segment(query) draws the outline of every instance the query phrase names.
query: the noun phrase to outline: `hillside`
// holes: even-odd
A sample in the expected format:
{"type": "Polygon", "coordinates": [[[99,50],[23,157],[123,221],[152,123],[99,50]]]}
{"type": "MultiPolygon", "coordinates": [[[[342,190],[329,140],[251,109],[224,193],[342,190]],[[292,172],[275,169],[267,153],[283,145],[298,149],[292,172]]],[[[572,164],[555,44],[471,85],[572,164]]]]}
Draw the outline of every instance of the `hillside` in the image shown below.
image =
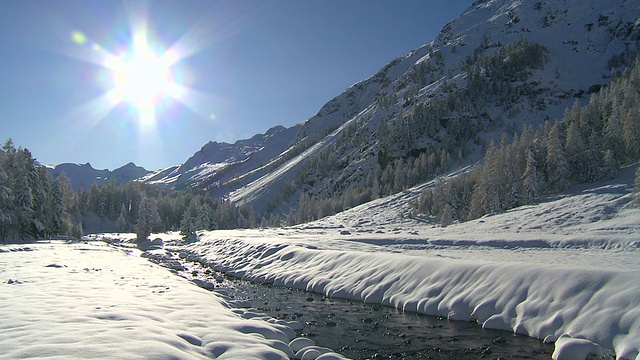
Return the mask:
{"type": "Polygon", "coordinates": [[[303,221],[333,213],[427,180],[454,167],[479,159],[490,139],[498,139],[501,133],[519,131],[524,124],[539,125],[548,120],[555,120],[578,99],[583,106],[592,94],[610,82],[612,68],[621,69],[630,64],[638,49],[639,32],[636,23],[640,15],[640,1],[621,1],[589,3],[577,1],[550,1],[528,2],[495,0],[475,3],[460,16],[447,24],[436,38],[410,53],[393,60],[376,74],[354,85],[324,105],[316,115],[290,128],[277,127],[248,139],[231,144],[210,142],[184,163],[147,176],[144,181],[174,188],[201,187],[253,208],[258,216],[285,215],[305,201],[315,201],[325,208],[318,214],[300,217],[303,221]]]}

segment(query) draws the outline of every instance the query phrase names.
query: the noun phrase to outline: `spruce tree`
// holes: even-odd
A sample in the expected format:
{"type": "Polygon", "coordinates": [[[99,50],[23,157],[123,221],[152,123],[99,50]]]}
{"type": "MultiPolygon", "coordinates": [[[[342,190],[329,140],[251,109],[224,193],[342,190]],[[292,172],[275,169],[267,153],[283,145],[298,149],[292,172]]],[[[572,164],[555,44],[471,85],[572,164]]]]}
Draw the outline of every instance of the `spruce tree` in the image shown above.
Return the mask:
{"type": "Polygon", "coordinates": [[[547,146],[546,169],[548,188],[550,192],[557,192],[564,191],[569,185],[569,180],[570,172],[561,141],[559,124],[557,121],[551,128],[547,136],[547,146]]]}
{"type": "Polygon", "coordinates": [[[13,184],[14,202],[14,212],[16,221],[15,228],[18,236],[22,238],[26,236],[36,236],[32,228],[34,213],[33,209],[34,201],[30,180],[29,179],[31,170],[28,157],[31,155],[19,149],[14,159],[13,176],[12,180],[13,184]]]}
{"type": "Polygon", "coordinates": [[[637,167],[635,175],[634,183],[633,196],[633,203],[636,207],[640,207],[640,167],[637,167]]]}
{"type": "Polygon", "coordinates": [[[8,185],[8,177],[0,166],[0,241],[4,241],[7,235],[9,229],[12,223],[12,213],[13,211],[12,207],[13,197],[11,193],[11,190],[8,185]]]}
{"type": "Polygon", "coordinates": [[[541,192],[541,184],[540,177],[537,166],[537,162],[534,151],[530,148],[527,153],[527,159],[525,172],[522,176],[522,185],[524,190],[525,200],[527,203],[536,198],[540,196],[541,192]]]}
{"type": "Polygon", "coordinates": [[[146,196],[143,196],[140,205],[138,212],[138,220],[136,226],[137,241],[141,242],[147,239],[151,233],[153,217],[152,212],[150,201],[146,196]]]}

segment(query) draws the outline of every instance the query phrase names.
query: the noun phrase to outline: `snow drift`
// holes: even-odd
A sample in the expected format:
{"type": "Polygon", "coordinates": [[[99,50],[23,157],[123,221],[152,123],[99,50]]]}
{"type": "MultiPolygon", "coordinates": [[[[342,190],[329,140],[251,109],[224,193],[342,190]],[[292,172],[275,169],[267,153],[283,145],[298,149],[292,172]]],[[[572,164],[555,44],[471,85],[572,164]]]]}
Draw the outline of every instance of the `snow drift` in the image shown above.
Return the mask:
{"type": "MultiPolygon", "coordinates": [[[[85,244],[38,243],[26,245],[4,245],[0,247],[0,359],[33,358],[66,359],[72,358],[121,359],[147,358],[152,359],[289,359],[295,354],[288,344],[295,336],[295,332],[285,324],[266,322],[264,318],[243,316],[244,312],[233,309],[221,298],[141,258],[122,254],[119,250],[95,243],[85,244]]],[[[327,358],[341,358],[336,354],[327,354],[327,358]]]]}

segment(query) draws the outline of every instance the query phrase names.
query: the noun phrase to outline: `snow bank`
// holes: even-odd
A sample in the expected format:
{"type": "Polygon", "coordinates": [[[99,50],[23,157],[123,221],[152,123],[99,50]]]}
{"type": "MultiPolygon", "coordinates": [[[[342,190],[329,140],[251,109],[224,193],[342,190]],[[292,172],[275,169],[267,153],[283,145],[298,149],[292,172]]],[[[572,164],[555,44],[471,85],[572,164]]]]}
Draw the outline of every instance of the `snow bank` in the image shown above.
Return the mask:
{"type": "Polygon", "coordinates": [[[328,296],[359,300],[369,303],[378,303],[425,314],[446,317],[453,320],[476,321],[486,328],[500,329],[551,341],[569,333],[574,340],[558,341],[557,359],[571,359],[567,354],[588,345],[574,339],[589,339],[604,348],[614,350],[619,358],[636,359],[640,348],[640,272],[553,266],[536,266],[530,263],[475,261],[440,258],[425,253],[423,257],[389,253],[320,249],[310,244],[306,246],[287,244],[287,237],[220,238],[220,233],[212,232],[202,237],[201,242],[187,246],[190,256],[195,256],[216,269],[249,279],[321,293],[328,296]]]}
{"type": "Polygon", "coordinates": [[[288,344],[293,332],[289,327],[256,319],[246,319],[232,311],[222,299],[141,258],[125,255],[120,251],[104,245],[86,244],[37,243],[28,245],[0,245],[0,359],[35,358],[67,359],[72,358],[98,358],[121,359],[150,358],[197,359],[214,358],[288,359],[293,353],[288,344]]]}

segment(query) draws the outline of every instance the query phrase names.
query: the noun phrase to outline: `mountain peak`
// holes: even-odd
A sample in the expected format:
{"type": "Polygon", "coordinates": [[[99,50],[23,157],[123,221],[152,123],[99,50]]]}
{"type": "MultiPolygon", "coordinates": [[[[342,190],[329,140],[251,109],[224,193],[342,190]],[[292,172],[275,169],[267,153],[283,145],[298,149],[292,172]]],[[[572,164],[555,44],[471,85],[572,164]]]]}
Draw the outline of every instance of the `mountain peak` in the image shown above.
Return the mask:
{"type": "Polygon", "coordinates": [[[82,164],[65,163],[47,168],[48,172],[55,178],[64,172],[71,182],[74,189],[83,188],[87,191],[93,182],[99,184],[103,184],[112,181],[119,183],[132,181],[150,173],[150,171],[136,165],[132,162],[112,171],[107,169],[101,170],[93,168],[89,162],[82,164]]]}

